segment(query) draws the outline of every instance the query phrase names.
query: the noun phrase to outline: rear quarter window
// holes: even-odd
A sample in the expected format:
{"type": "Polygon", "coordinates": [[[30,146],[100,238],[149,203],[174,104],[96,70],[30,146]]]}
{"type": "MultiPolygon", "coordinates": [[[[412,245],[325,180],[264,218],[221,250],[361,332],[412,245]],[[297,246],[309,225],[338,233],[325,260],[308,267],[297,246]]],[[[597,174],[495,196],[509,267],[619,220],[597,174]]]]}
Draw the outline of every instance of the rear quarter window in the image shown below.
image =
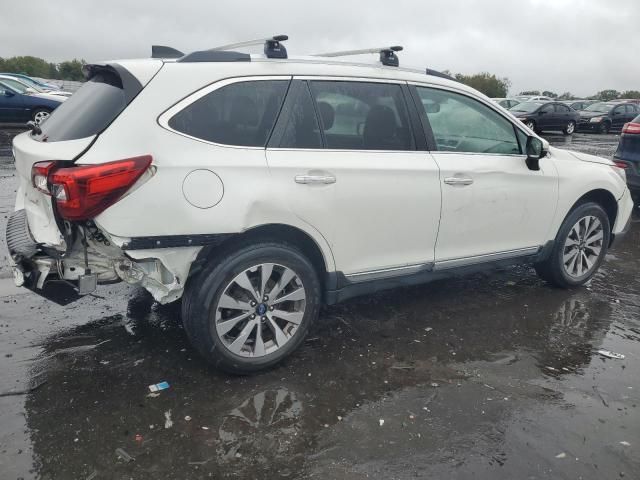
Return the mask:
{"type": "Polygon", "coordinates": [[[169,127],[176,131],[198,139],[225,145],[262,147],[266,145],[285,96],[290,80],[257,80],[229,84],[213,91],[198,99],[173,116],[168,122],[169,127]]]}
{"type": "Polygon", "coordinates": [[[51,142],[74,140],[89,137],[100,133],[127,107],[127,101],[121,80],[117,74],[106,71],[95,75],[76,92],[58,107],[54,111],[48,119],[40,125],[43,134],[33,135],[37,140],[51,142]]]}

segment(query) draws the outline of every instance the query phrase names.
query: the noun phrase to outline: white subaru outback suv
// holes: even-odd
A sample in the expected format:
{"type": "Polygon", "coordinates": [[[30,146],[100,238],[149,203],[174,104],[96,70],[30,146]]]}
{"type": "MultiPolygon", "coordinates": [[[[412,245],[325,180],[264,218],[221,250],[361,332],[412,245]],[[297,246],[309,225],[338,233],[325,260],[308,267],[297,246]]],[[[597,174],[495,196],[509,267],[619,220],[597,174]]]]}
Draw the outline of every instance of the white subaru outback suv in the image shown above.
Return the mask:
{"type": "Polygon", "coordinates": [[[148,59],[116,61],[86,66],[87,83],[43,123],[14,138],[13,147],[20,182],[15,209],[7,228],[8,247],[15,264],[16,283],[63,304],[94,290],[96,285],[120,281],[145,287],[160,304],[182,299],[183,327],[196,350],[211,363],[229,372],[247,373],[273,366],[299,346],[322,305],[387,288],[418,283],[493,266],[528,261],[547,282],[562,287],[582,286],[597,271],[614,239],[627,230],[633,205],[622,171],[607,159],[552,148],[505,110],[480,93],[435,71],[401,69],[392,50],[381,51],[381,64],[368,65],[320,57],[291,59],[266,47],[266,56],[216,50],[148,59]]]}

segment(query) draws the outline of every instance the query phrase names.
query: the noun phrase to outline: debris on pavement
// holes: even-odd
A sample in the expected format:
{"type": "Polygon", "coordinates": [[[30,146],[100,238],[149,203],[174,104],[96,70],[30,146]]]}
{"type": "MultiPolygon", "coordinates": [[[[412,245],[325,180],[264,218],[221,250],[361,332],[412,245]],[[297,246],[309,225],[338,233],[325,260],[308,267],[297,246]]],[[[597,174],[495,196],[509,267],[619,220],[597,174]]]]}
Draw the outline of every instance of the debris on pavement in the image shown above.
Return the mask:
{"type": "Polygon", "coordinates": [[[189,421],[191,421],[192,417],[188,415],[184,417],[184,420],[188,422],[189,421]]]}
{"type": "Polygon", "coordinates": [[[379,425],[382,426],[384,425],[385,421],[384,419],[379,419],[379,425]]]}
{"type": "Polygon", "coordinates": [[[98,471],[94,469],[92,473],[87,477],[86,478],[85,480],[92,480],[96,479],[98,475],[98,471]]]}
{"type": "Polygon", "coordinates": [[[156,392],[167,389],[170,387],[169,383],[165,381],[152,385],[149,385],[149,388],[150,392],[156,392]]]}
{"type": "Polygon", "coordinates": [[[167,429],[171,428],[173,426],[173,422],[171,418],[171,410],[167,410],[169,411],[164,412],[165,419],[165,423],[164,428],[167,429]]]}
{"type": "Polygon", "coordinates": [[[629,442],[625,441],[620,441],[619,443],[624,446],[631,446],[631,444],[629,442]]]}
{"type": "Polygon", "coordinates": [[[624,359],[625,357],[624,355],[619,353],[609,351],[607,350],[601,349],[597,351],[598,354],[604,357],[614,359],[624,359]]]}
{"type": "Polygon", "coordinates": [[[129,454],[124,450],[125,449],[120,448],[116,448],[115,452],[118,457],[122,459],[126,462],[136,461],[134,460],[136,459],[129,454]]]}
{"type": "Polygon", "coordinates": [[[555,456],[555,458],[561,459],[566,457],[566,453],[562,452],[555,456]]]}

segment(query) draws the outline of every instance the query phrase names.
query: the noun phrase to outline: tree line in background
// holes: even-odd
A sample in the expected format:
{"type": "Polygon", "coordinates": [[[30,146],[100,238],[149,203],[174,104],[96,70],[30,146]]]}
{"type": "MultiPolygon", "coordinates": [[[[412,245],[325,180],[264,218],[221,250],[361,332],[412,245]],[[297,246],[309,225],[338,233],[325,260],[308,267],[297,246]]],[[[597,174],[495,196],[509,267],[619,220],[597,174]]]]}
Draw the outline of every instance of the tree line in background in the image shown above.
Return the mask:
{"type": "MultiPolygon", "coordinates": [[[[507,97],[511,83],[508,78],[500,78],[487,72],[470,75],[460,74],[461,73],[453,74],[448,71],[442,72],[452,76],[457,80],[480,91],[491,98],[502,98],[507,97]]],[[[629,90],[620,92],[612,89],[607,89],[585,98],[595,100],[608,101],[620,98],[640,98],[640,91],[636,90],[629,90]]],[[[565,92],[559,95],[555,92],[549,91],[530,90],[521,92],[518,95],[541,95],[560,100],[571,100],[582,97],[576,97],[570,92],[565,92]]]]}
{"type": "Polygon", "coordinates": [[[40,78],[49,79],[67,80],[80,81],[84,80],[82,68],[86,61],[75,59],[58,63],[52,63],[36,57],[30,56],[19,56],[4,59],[0,57],[0,73],[18,73],[40,78]]]}

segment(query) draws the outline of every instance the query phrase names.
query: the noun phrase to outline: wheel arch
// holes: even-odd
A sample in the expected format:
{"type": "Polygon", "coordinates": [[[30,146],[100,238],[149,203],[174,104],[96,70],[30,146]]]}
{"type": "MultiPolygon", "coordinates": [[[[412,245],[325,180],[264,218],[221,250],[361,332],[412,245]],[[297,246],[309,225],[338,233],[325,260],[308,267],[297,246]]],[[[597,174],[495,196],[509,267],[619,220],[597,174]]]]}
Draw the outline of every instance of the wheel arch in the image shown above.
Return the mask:
{"type": "MultiPolygon", "coordinates": [[[[561,218],[554,234],[553,242],[564,220],[575,208],[584,203],[593,202],[601,206],[605,211],[609,220],[610,226],[610,233],[612,233],[618,214],[618,203],[615,196],[608,190],[604,188],[595,188],[585,193],[576,200],[561,218]]],[[[611,236],[610,243],[613,239],[613,236],[611,236]]]]}
{"type": "Polygon", "coordinates": [[[614,195],[608,190],[601,188],[597,188],[586,193],[577,200],[568,212],[572,211],[579,205],[591,201],[600,205],[606,211],[610,224],[610,228],[612,231],[618,214],[618,203],[614,195]]]}
{"type": "MultiPolygon", "coordinates": [[[[273,241],[294,246],[300,250],[311,262],[318,273],[323,289],[328,287],[327,283],[328,273],[335,270],[331,252],[323,249],[312,235],[297,227],[286,224],[271,223],[252,227],[243,232],[228,236],[222,243],[205,246],[200,252],[191,269],[190,276],[198,271],[204,261],[219,257],[232,252],[249,244],[260,241],[273,241]]],[[[329,249],[327,244],[324,249],[329,249]]]]}

